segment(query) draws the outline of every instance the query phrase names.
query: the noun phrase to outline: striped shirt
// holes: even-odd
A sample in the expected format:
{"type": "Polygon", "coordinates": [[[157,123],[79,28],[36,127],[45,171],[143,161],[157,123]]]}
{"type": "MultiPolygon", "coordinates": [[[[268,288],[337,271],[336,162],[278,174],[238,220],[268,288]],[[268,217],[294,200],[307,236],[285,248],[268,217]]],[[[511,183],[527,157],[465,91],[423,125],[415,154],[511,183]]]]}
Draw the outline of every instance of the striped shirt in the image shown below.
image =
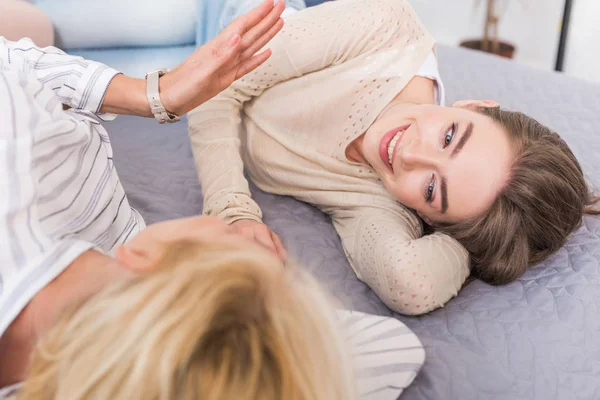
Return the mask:
{"type": "Polygon", "coordinates": [[[108,135],[95,116],[111,120],[114,116],[97,114],[109,83],[118,72],[104,65],[68,55],[55,48],[38,48],[28,38],[13,43],[0,37],[0,193],[0,336],[31,299],[85,251],[93,249],[110,254],[117,245],[126,242],[145,226],[142,217],[130,207],[112,161],[112,151],[108,135]],[[63,104],[70,106],[72,110],[64,111],[63,104]]]}
{"type": "Polygon", "coordinates": [[[425,351],[419,339],[409,328],[400,321],[393,318],[376,316],[353,311],[339,310],[337,316],[342,328],[353,362],[357,384],[359,399],[364,400],[397,400],[404,390],[413,382],[425,361],[425,351]]]}

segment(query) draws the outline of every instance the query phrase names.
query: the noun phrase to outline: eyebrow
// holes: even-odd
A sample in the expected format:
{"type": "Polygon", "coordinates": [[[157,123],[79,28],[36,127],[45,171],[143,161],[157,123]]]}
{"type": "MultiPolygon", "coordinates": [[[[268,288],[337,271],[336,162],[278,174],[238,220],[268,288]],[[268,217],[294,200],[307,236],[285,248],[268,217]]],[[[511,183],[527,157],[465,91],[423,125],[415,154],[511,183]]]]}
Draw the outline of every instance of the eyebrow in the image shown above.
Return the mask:
{"type": "Polygon", "coordinates": [[[451,158],[454,158],[462,149],[468,141],[470,138],[472,134],[474,126],[473,122],[469,123],[464,133],[455,147],[451,155],[451,158]]]}
{"type": "MultiPolygon", "coordinates": [[[[451,154],[451,158],[454,158],[462,149],[471,137],[473,132],[474,125],[471,121],[468,125],[464,133],[455,147],[451,154]]],[[[444,214],[448,211],[447,179],[444,177],[442,177],[441,184],[441,213],[444,214]]]]}
{"type": "Polygon", "coordinates": [[[442,177],[441,184],[441,201],[442,205],[441,212],[442,214],[446,213],[446,212],[448,208],[447,185],[447,181],[445,177],[442,177]]]}

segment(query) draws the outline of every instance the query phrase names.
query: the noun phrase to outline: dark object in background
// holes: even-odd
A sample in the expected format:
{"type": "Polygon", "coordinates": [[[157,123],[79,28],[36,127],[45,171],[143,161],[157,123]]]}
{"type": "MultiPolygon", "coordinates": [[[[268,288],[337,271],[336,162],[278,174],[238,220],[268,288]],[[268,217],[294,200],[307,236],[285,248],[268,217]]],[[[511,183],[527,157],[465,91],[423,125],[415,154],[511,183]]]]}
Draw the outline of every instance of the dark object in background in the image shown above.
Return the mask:
{"type": "Polygon", "coordinates": [[[555,70],[561,72],[563,71],[564,61],[566,50],[568,34],[571,15],[573,3],[573,0],[565,0],[565,5],[563,13],[563,17],[561,27],[561,31],[558,50],[557,55],[555,70]]]}
{"type": "Polygon", "coordinates": [[[498,55],[507,58],[513,58],[516,49],[514,45],[506,42],[500,41],[498,37],[498,26],[500,18],[496,12],[497,0],[486,0],[487,8],[483,39],[466,40],[460,43],[460,46],[472,49],[479,50],[498,55]]]}
{"type": "Polygon", "coordinates": [[[471,49],[485,51],[491,53],[496,54],[502,57],[512,59],[516,50],[515,46],[509,43],[501,41],[497,41],[497,47],[494,49],[488,46],[487,49],[484,49],[484,40],[467,40],[460,43],[460,46],[471,49]]]}

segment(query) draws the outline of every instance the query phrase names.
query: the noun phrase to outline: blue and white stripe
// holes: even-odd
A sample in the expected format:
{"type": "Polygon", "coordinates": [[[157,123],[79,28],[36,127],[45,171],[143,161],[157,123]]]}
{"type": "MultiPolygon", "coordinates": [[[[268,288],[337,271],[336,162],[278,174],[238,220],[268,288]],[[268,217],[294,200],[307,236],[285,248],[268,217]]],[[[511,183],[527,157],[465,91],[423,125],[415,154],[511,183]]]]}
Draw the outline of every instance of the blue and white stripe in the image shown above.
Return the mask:
{"type": "Polygon", "coordinates": [[[413,382],[425,360],[425,352],[421,343],[415,334],[401,322],[393,318],[370,315],[359,312],[340,310],[337,314],[352,355],[359,394],[361,400],[396,400],[407,387],[413,382]]]}
{"type": "MultiPolygon", "coordinates": [[[[55,48],[37,48],[28,38],[13,43],[0,37],[0,193],[0,318],[0,335],[38,291],[48,284],[86,250],[95,249],[110,254],[117,245],[126,241],[145,226],[142,217],[130,207],[112,161],[112,149],[106,132],[93,116],[99,110],[108,85],[118,72],[101,64],[68,55],[55,48]],[[70,106],[72,110],[64,111],[63,104],[70,106]]],[[[102,119],[113,119],[112,115],[103,115],[102,119]]]]}

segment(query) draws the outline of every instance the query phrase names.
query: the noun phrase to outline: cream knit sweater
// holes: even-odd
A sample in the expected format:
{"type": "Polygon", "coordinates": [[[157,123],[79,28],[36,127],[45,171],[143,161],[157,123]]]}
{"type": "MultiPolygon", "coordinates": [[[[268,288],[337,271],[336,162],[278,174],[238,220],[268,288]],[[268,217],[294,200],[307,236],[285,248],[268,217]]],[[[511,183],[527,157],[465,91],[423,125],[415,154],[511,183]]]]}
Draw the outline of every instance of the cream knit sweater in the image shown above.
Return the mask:
{"type": "Polygon", "coordinates": [[[251,197],[243,172],[245,166],[256,185],[267,192],[291,196],[314,205],[330,215],[343,244],[346,254],[357,276],[371,287],[391,309],[404,314],[421,314],[441,306],[456,294],[468,275],[468,255],[464,248],[448,236],[437,234],[422,237],[421,223],[415,215],[391,197],[371,168],[348,161],[345,156],[345,148],[369,127],[387,104],[398,95],[417,72],[434,46],[434,41],[405,0],[340,0],[305,10],[289,17],[283,30],[268,46],[274,53],[268,62],[189,114],[189,131],[198,172],[204,194],[204,213],[220,217],[229,223],[245,218],[261,221],[261,211],[251,197]]]}

